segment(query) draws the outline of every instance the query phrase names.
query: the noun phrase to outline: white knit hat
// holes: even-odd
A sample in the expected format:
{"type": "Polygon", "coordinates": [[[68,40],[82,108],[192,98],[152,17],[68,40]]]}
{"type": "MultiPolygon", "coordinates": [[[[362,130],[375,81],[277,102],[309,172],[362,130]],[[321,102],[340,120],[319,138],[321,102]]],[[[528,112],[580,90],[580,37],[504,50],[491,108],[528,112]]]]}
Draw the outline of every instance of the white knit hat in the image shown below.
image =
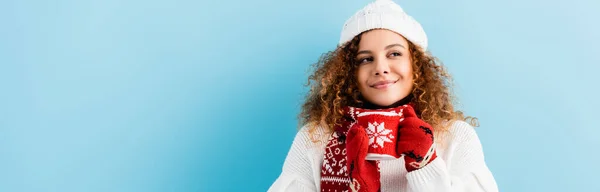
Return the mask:
{"type": "Polygon", "coordinates": [[[425,33],[421,25],[413,18],[405,13],[402,8],[391,0],[377,0],[369,4],[357,12],[345,22],[341,34],[339,45],[341,46],[351,40],[357,35],[363,32],[373,29],[387,29],[400,34],[414,44],[420,46],[423,50],[427,50],[428,41],[425,33]]]}

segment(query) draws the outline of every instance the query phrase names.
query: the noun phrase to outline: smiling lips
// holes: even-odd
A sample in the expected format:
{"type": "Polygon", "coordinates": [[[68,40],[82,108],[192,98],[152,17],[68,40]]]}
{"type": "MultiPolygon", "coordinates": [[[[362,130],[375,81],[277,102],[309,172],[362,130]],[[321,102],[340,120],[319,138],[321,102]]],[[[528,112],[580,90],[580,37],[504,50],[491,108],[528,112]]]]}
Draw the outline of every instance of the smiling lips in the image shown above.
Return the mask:
{"type": "Polygon", "coordinates": [[[370,87],[378,89],[384,89],[392,85],[398,81],[399,80],[380,80],[382,81],[377,81],[377,82],[371,85],[370,86],[370,87]]]}

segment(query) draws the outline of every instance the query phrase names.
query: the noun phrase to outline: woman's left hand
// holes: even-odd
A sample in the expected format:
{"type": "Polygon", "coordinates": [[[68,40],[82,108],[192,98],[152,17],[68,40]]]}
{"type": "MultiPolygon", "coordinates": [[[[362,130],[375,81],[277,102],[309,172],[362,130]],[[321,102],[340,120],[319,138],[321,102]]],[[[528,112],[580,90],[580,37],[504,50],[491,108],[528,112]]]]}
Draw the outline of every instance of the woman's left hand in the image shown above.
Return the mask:
{"type": "Polygon", "coordinates": [[[418,118],[413,107],[410,105],[406,105],[402,112],[403,116],[400,120],[398,128],[398,141],[396,149],[397,153],[404,156],[405,160],[405,166],[408,172],[410,172],[422,168],[437,157],[435,150],[433,128],[426,122],[418,118]]]}

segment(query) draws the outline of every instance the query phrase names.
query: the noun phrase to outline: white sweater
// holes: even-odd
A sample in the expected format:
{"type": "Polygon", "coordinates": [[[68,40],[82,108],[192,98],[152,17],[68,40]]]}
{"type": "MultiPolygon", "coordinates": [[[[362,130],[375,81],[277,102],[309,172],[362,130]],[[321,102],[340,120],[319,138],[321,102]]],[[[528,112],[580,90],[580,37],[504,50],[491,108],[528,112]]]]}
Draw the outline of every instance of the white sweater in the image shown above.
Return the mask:
{"type": "MultiPolygon", "coordinates": [[[[421,169],[408,173],[405,168],[403,158],[385,161],[380,161],[381,192],[442,192],[446,191],[450,192],[477,191],[494,192],[498,191],[497,185],[484,160],[484,155],[480,141],[473,127],[464,121],[455,121],[447,132],[443,132],[436,135],[436,140],[441,142],[436,145],[437,158],[421,169]]],[[[326,142],[313,143],[305,125],[297,134],[285,160],[281,173],[268,190],[268,192],[315,192],[320,191],[320,176],[326,142]]],[[[315,132],[320,141],[327,141],[329,135],[324,128],[318,128],[315,132]]]]}

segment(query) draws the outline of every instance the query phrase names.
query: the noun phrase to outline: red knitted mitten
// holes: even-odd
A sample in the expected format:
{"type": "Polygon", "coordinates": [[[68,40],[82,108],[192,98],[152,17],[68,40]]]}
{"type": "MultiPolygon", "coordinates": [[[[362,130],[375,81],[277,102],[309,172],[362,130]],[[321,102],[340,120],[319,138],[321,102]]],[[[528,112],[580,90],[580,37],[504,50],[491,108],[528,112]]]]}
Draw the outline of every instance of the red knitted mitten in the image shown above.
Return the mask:
{"type": "Polygon", "coordinates": [[[380,175],[378,170],[377,161],[369,161],[365,159],[369,149],[369,138],[366,133],[365,128],[357,124],[356,124],[349,129],[346,140],[346,146],[348,161],[348,165],[350,176],[352,179],[350,186],[353,190],[351,191],[366,192],[377,192],[380,187],[380,175]]]}
{"type": "Polygon", "coordinates": [[[399,126],[397,149],[398,154],[403,154],[407,171],[410,172],[422,168],[437,157],[436,154],[434,142],[433,128],[426,122],[418,118],[412,106],[410,105],[406,105],[402,112],[403,116],[400,121],[399,126]]]}

